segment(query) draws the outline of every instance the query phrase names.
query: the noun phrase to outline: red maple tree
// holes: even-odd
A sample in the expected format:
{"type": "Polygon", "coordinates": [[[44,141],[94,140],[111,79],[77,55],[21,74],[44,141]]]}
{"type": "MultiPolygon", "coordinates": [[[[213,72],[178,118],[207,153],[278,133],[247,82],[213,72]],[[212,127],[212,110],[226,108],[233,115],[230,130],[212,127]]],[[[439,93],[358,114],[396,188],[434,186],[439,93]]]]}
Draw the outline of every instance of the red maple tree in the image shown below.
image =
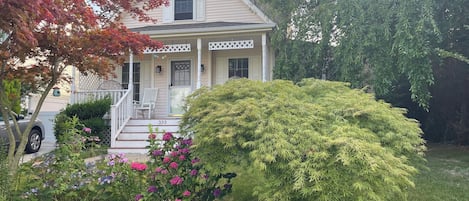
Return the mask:
{"type": "MultiPolygon", "coordinates": [[[[128,13],[133,17],[141,21],[157,21],[146,15],[146,11],[168,4],[168,0],[0,0],[0,109],[3,117],[11,116],[11,106],[5,93],[3,80],[21,79],[22,84],[34,88],[42,88],[43,92],[27,129],[22,132],[20,145],[16,148],[14,143],[10,143],[8,158],[8,163],[11,174],[15,174],[22,152],[15,152],[14,150],[24,150],[29,132],[48,93],[56,83],[66,78],[61,74],[67,66],[73,66],[82,72],[94,73],[103,76],[109,76],[115,67],[123,63],[126,55],[131,52],[137,55],[141,54],[146,48],[153,49],[161,48],[163,43],[150,39],[149,35],[144,35],[132,32],[119,21],[122,13],[128,13]],[[33,65],[24,65],[25,60],[35,60],[33,65]]],[[[9,142],[15,142],[12,131],[17,125],[11,125],[5,120],[6,127],[9,132],[9,142]]]]}

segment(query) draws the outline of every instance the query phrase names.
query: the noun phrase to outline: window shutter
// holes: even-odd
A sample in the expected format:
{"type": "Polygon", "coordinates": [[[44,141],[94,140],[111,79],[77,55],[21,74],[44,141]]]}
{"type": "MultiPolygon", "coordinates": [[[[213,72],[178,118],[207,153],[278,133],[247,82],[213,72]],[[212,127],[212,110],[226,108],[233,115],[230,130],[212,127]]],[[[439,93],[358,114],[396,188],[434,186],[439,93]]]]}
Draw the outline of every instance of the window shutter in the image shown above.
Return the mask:
{"type": "Polygon", "coordinates": [[[172,23],[174,20],[174,0],[170,0],[169,2],[169,6],[165,7],[164,5],[163,9],[163,23],[172,23]]]}
{"type": "Polygon", "coordinates": [[[205,0],[196,0],[196,21],[205,21],[205,0]]]}

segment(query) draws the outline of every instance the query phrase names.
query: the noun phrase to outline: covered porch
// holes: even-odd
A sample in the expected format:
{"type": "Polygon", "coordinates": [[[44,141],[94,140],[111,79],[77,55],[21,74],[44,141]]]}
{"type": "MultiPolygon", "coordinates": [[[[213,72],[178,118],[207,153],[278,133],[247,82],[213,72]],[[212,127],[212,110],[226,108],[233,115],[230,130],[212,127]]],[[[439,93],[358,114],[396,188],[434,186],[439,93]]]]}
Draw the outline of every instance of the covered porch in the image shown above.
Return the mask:
{"type": "Polygon", "coordinates": [[[268,33],[274,25],[266,24],[214,22],[210,23],[188,24],[144,27],[133,29],[133,31],[148,34],[154,39],[164,42],[165,46],[157,51],[145,51],[144,55],[136,56],[131,54],[123,66],[118,66],[115,71],[116,77],[110,80],[104,80],[98,77],[79,75],[79,80],[76,85],[72,84],[72,103],[81,102],[110,96],[113,101],[109,116],[111,129],[111,147],[116,147],[121,133],[126,130],[126,125],[130,122],[142,121],[151,122],[155,125],[159,122],[176,122],[183,112],[184,99],[195,90],[204,87],[211,87],[218,84],[222,84],[230,79],[245,78],[266,81],[271,80],[272,74],[273,55],[268,42],[268,33]],[[148,89],[156,89],[157,91],[151,111],[139,110],[137,102],[142,102],[148,89]],[[105,83],[114,82],[114,88],[99,87],[105,83]]]}

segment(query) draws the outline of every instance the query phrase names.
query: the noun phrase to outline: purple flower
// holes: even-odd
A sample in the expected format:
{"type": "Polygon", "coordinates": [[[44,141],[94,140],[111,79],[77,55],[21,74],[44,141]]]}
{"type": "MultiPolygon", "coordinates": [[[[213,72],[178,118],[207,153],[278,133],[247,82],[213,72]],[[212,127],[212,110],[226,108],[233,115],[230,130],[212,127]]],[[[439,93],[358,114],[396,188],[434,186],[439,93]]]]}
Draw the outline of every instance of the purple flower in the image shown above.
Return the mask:
{"type": "Polygon", "coordinates": [[[178,168],[178,164],[175,162],[171,162],[169,165],[170,168],[177,169],[178,168]]]}
{"type": "Polygon", "coordinates": [[[184,148],[179,151],[184,154],[185,154],[189,153],[189,149],[188,148],[184,148]]]}
{"type": "Polygon", "coordinates": [[[153,156],[159,156],[163,155],[163,152],[160,150],[155,150],[152,152],[153,156]]]}
{"type": "Polygon", "coordinates": [[[178,185],[182,184],[183,180],[181,177],[177,176],[173,177],[170,181],[170,184],[173,185],[178,185]]]}
{"type": "Polygon", "coordinates": [[[108,162],[108,166],[114,166],[115,164],[114,160],[112,160],[108,162]]]}
{"type": "Polygon", "coordinates": [[[200,160],[199,158],[195,158],[191,160],[191,162],[193,165],[201,161],[200,160]]]}
{"type": "Polygon", "coordinates": [[[150,193],[153,193],[157,191],[158,190],[156,186],[149,186],[147,190],[149,194],[150,193]]]}
{"type": "Polygon", "coordinates": [[[173,136],[171,132],[166,132],[163,136],[162,140],[163,139],[165,141],[170,141],[173,137],[173,136]]]}
{"type": "Polygon", "coordinates": [[[220,188],[216,188],[213,192],[213,194],[215,197],[219,197],[221,193],[221,189],[220,188]]]}
{"type": "Polygon", "coordinates": [[[192,176],[196,176],[198,172],[196,169],[192,169],[194,170],[191,170],[190,175],[192,176]]]}
{"type": "Polygon", "coordinates": [[[176,157],[179,153],[176,151],[174,151],[169,154],[173,157],[176,157]]]}
{"type": "Polygon", "coordinates": [[[143,199],[143,195],[139,194],[138,193],[135,197],[135,200],[138,201],[142,199],[143,199]]]}
{"type": "Polygon", "coordinates": [[[184,139],[182,142],[182,144],[190,146],[192,145],[192,139],[184,139]]]}

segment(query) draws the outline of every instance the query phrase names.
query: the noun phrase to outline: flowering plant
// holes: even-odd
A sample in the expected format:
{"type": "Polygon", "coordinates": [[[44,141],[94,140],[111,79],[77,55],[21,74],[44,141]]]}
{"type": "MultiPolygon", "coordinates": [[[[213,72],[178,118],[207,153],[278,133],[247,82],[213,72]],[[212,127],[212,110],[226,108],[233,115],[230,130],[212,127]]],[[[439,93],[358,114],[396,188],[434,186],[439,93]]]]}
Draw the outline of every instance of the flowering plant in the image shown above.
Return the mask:
{"type": "Polygon", "coordinates": [[[192,200],[217,200],[231,191],[231,185],[230,180],[237,175],[232,173],[221,175],[212,175],[204,169],[200,162],[200,159],[196,157],[191,153],[192,139],[177,138],[170,132],[165,132],[161,139],[157,139],[150,125],[149,146],[150,161],[148,163],[149,167],[148,186],[144,192],[136,195],[135,200],[192,200]],[[222,179],[226,181],[222,183],[222,179]]]}

